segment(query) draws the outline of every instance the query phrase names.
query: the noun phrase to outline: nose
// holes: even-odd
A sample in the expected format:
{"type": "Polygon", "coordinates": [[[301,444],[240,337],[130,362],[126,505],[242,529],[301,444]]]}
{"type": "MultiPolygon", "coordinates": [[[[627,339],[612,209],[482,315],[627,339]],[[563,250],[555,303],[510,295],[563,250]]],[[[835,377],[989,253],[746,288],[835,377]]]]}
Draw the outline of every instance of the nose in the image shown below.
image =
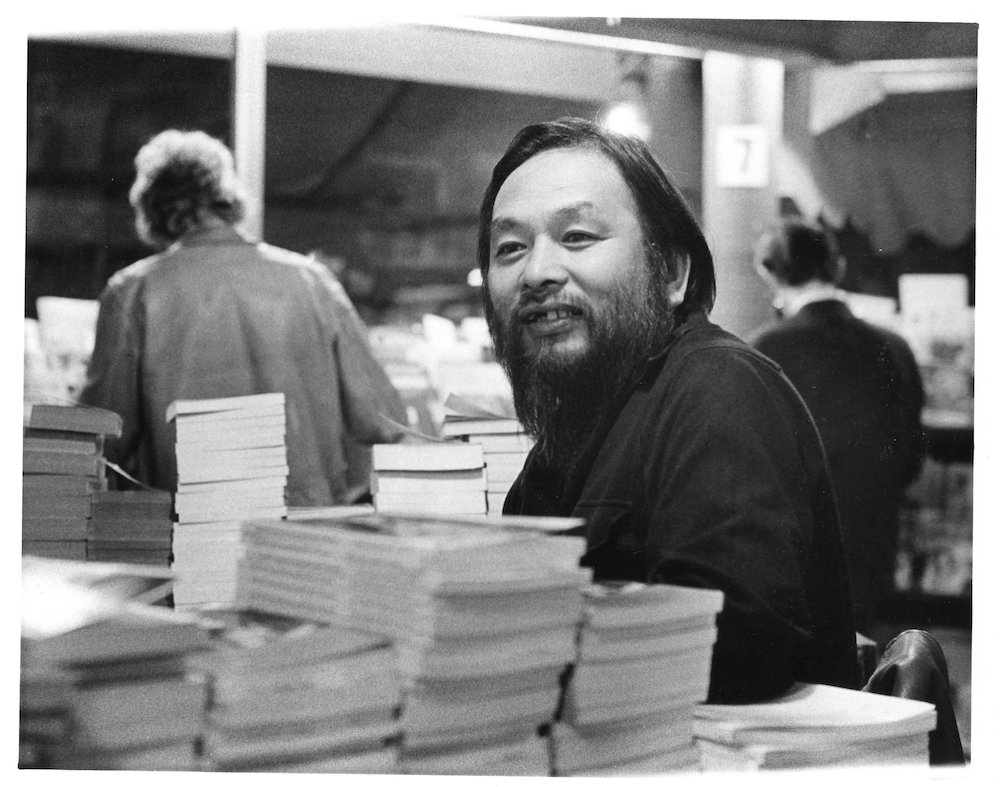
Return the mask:
{"type": "Polygon", "coordinates": [[[558,287],[567,282],[568,274],[562,258],[563,251],[559,245],[545,238],[538,238],[526,256],[520,279],[521,288],[525,290],[558,287]]]}

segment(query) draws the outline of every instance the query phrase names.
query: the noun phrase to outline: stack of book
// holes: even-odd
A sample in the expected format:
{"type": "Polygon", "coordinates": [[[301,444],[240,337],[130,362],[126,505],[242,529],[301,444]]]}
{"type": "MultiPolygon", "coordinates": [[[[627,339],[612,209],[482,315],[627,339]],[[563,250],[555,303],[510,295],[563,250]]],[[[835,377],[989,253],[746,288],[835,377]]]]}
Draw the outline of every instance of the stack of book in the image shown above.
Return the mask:
{"type": "Polygon", "coordinates": [[[485,515],[487,510],[487,483],[482,446],[458,441],[398,443],[373,445],[373,469],[371,475],[371,487],[375,510],[382,513],[411,513],[453,515],[485,515]]]}
{"type": "Polygon", "coordinates": [[[398,710],[402,683],[390,638],[300,618],[235,608],[202,612],[201,619],[215,629],[212,649],[206,653],[202,665],[212,677],[213,690],[205,742],[206,765],[210,770],[352,773],[395,773],[396,758],[393,743],[398,737],[398,710]]]}
{"type": "Polygon", "coordinates": [[[482,446],[486,471],[487,509],[490,514],[501,514],[507,494],[523,467],[528,453],[534,445],[534,440],[525,433],[522,426],[516,419],[497,416],[475,415],[463,415],[447,413],[440,432],[444,437],[457,439],[482,446]]]}
{"type": "Polygon", "coordinates": [[[790,769],[838,766],[929,766],[929,733],[936,728],[936,711],[933,704],[919,701],[817,684],[796,684],[788,694],[770,702],[742,705],[703,705],[696,710],[695,732],[703,769],[712,771],[790,769]]]}
{"type": "Polygon", "coordinates": [[[403,734],[401,769],[410,774],[548,775],[550,766],[544,740],[538,736],[539,727],[552,721],[559,702],[561,677],[574,656],[576,631],[582,612],[581,590],[590,580],[590,571],[578,567],[584,540],[571,537],[523,538],[511,532],[512,540],[489,547],[444,552],[415,577],[399,586],[399,593],[413,595],[412,607],[402,606],[397,630],[401,660],[408,681],[402,716],[403,734]]]}
{"type": "Polygon", "coordinates": [[[581,537],[547,536],[525,520],[522,527],[490,528],[483,519],[375,514],[287,522],[252,522],[247,525],[240,598],[248,605],[319,620],[332,620],[393,638],[404,680],[400,768],[403,773],[548,775],[550,769],[546,741],[537,734],[539,726],[552,720],[560,698],[560,677],[575,655],[575,641],[582,611],[582,590],[590,581],[590,572],[577,564],[585,546],[581,537]]]}
{"type": "Polygon", "coordinates": [[[28,554],[81,561],[86,559],[87,531],[92,491],[106,489],[103,449],[105,436],[121,436],[122,420],[117,414],[100,408],[46,404],[25,404],[23,414],[22,552],[28,554]]]}
{"type": "Polygon", "coordinates": [[[95,491],[91,498],[91,513],[88,527],[87,548],[87,560],[166,566],[170,565],[173,522],[173,498],[169,492],[157,490],[140,490],[118,491],[95,491]]]}
{"type": "MultiPolygon", "coordinates": [[[[120,598],[121,589],[132,586],[127,576],[110,574],[100,584],[85,582],[51,565],[25,562],[23,566],[21,649],[21,757],[26,764],[63,769],[183,770],[197,768],[196,742],[203,730],[207,696],[206,680],[189,670],[185,659],[208,644],[206,631],[197,621],[167,609],[120,598]]],[[[137,586],[147,579],[138,575],[137,586]]]]}
{"type": "Polygon", "coordinates": [[[586,589],[584,617],[580,633],[578,655],[569,679],[560,720],[553,724],[550,732],[555,774],[560,775],[608,775],[622,773],[644,774],[696,769],[699,759],[694,737],[694,709],[707,698],[712,651],[716,636],[716,614],[721,610],[723,598],[721,591],[663,585],[627,583],[599,583],[586,589]]]}
{"type": "Polygon", "coordinates": [[[175,423],[178,484],[175,499],[176,524],[173,536],[173,564],[177,578],[174,593],[175,605],[182,608],[208,603],[231,604],[234,600],[241,523],[250,518],[286,516],[285,489],[288,471],[285,437],[285,394],[277,392],[248,396],[172,402],[166,413],[167,421],[175,423]]]}

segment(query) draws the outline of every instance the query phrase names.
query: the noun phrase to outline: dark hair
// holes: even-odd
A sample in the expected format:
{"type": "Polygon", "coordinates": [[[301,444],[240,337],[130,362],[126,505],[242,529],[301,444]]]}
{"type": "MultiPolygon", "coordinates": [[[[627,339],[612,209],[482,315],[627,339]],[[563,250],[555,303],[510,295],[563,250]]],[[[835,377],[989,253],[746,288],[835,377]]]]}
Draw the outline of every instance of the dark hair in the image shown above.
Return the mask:
{"type": "Polygon", "coordinates": [[[155,247],[168,245],[213,216],[233,225],[244,217],[245,205],[242,190],[237,180],[232,154],[222,142],[200,131],[183,131],[172,129],[157,134],[138,151],[135,160],[137,175],[128,197],[136,213],[136,225],[141,237],[155,247]]]}
{"type": "MultiPolygon", "coordinates": [[[[615,164],[634,198],[646,245],[651,252],[650,265],[664,267],[670,278],[676,275],[678,260],[685,254],[690,260],[690,272],[684,299],[675,312],[681,318],[697,307],[709,312],[714,302],[716,285],[713,260],[705,238],[685,200],[644,143],[638,139],[609,131],[590,121],[579,118],[562,118],[557,120],[526,126],[516,135],[495,167],[480,208],[478,247],[478,262],[485,284],[490,260],[490,228],[496,196],[510,174],[532,157],[544,151],[560,148],[590,148],[604,155],[615,164]]],[[[484,284],[485,309],[491,309],[487,289],[484,284]]]]}
{"type": "Polygon", "coordinates": [[[796,217],[786,219],[770,228],[761,238],[761,251],[758,263],[782,284],[796,286],[815,280],[837,284],[840,277],[839,254],[835,239],[823,226],[796,217]]]}

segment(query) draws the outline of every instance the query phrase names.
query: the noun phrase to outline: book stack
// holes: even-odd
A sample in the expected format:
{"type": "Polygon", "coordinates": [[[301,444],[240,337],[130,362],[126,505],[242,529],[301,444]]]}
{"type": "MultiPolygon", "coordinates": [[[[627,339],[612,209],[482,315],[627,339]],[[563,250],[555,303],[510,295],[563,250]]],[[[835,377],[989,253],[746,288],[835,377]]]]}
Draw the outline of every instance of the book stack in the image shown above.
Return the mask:
{"type": "Polygon", "coordinates": [[[559,700],[561,675],[575,654],[575,639],[582,608],[581,588],[589,582],[590,572],[577,566],[584,547],[583,538],[546,536],[525,518],[524,527],[489,527],[484,519],[372,514],[287,522],[248,522],[240,594],[245,603],[316,620],[331,620],[393,638],[404,680],[400,769],[403,773],[549,775],[547,744],[537,733],[539,726],[552,720],[559,700]]]}
{"type": "Polygon", "coordinates": [[[694,715],[696,706],[707,698],[712,651],[716,636],[716,614],[721,610],[723,598],[721,591],[663,585],[622,582],[595,584],[585,590],[585,612],[580,632],[578,656],[571,673],[560,720],[553,724],[550,732],[555,773],[561,775],[651,774],[697,768],[699,757],[694,738],[694,715]]]}
{"type": "Polygon", "coordinates": [[[487,508],[489,514],[501,514],[507,494],[523,467],[528,453],[534,445],[533,439],[527,435],[517,419],[482,415],[463,415],[447,413],[441,430],[444,437],[457,439],[482,446],[486,474],[487,508]]]}
{"type": "Polygon", "coordinates": [[[936,728],[936,709],[931,703],[824,685],[799,683],[786,695],[770,702],[742,705],[703,705],[696,710],[695,733],[704,770],[716,771],[743,771],[840,766],[929,766],[929,733],[936,728]]]}
{"type": "MultiPolygon", "coordinates": [[[[127,576],[111,573],[90,586],[52,564],[63,561],[25,562],[23,568],[21,648],[22,660],[22,759],[43,767],[66,769],[184,770],[197,768],[196,742],[203,729],[207,694],[205,681],[188,670],[185,659],[208,643],[205,630],[194,620],[179,613],[119,597],[122,589],[132,585],[127,576]]],[[[138,575],[137,585],[147,579],[138,575]]]]}
{"type": "Polygon", "coordinates": [[[457,441],[439,442],[423,442],[392,444],[378,444],[373,447],[373,469],[371,475],[371,486],[375,510],[382,513],[464,515],[485,515],[487,510],[486,494],[487,484],[482,446],[457,441]]]}
{"type": "Polygon", "coordinates": [[[247,396],[197,400],[177,400],[167,408],[167,421],[175,423],[178,484],[175,499],[176,523],[173,536],[173,564],[177,579],[174,592],[175,606],[182,608],[208,603],[231,604],[234,600],[241,522],[254,518],[286,516],[285,489],[288,471],[285,437],[285,396],[280,392],[247,396]]]}
{"type": "Polygon", "coordinates": [[[105,436],[120,436],[123,422],[117,414],[100,408],[41,404],[25,404],[23,414],[22,553],[81,561],[86,559],[87,530],[91,507],[91,493],[106,488],[103,458],[105,436]]]}
{"type": "Polygon", "coordinates": [[[170,564],[173,521],[173,498],[169,492],[157,490],[135,490],[123,491],[105,490],[92,493],[90,518],[88,526],[87,560],[166,566],[170,564]]]}
{"type": "Polygon", "coordinates": [[[205,741],[206,766],[211,770],[352,773],[394,773],[396,758],[392,743],[398,736],[398,709],[402,682],[390,639],[340,626],[243,609],[222,609],[203,612],[201,618],[215,629],[212,645],[202,662],[214,682],[205,741]]]}
{"type": "Polygon", "coordinates": [[[549,764],[545,741],[538,734],[538,726],[550,722],[558,705],[561,675],[575,653],[575,633],[582,611],[580,590],[591,579],[589,570],[578,568],[584,540],[570,537],[547,537],[535,530],[495,530],[478,523],[400,517],[367,520],[376,532],[355,531],[347,541],[349,563],[355,572],[348,612],[358,624],[378,627],[395,638],[406,683],[403,702],[400,770],[412,774],[514,775],[548,775],[549,764]]]}

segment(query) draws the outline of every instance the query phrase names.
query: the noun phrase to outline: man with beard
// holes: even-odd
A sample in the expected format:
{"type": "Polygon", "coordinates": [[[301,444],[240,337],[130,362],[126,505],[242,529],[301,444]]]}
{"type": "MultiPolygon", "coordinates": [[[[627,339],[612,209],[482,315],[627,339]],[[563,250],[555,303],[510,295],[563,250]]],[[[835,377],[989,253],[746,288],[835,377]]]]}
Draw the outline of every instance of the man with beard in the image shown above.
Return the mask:
{"type": "Polygon", "coordinates": [[[627,580],[715,588],[726,594],[713,658],[709,701],[746,703],[779,695],[795,680],[849,686],[856,685],[855,638],[843,551],[829,473],[819,435],[802,400],[774,363],[706,319],[716,294],[713,261],[705,239],[684,201],[642,142],[605,131],[587,120],[565,119],[523,128],[496,166],[481,207],[478,255],[484,281],[484,306],[498,357],[511,379],[518,416],[537,443],[506,500],[504,514],[585,517],[586,552],[582,564],[593,568],[595,580],[627,580]]]}

